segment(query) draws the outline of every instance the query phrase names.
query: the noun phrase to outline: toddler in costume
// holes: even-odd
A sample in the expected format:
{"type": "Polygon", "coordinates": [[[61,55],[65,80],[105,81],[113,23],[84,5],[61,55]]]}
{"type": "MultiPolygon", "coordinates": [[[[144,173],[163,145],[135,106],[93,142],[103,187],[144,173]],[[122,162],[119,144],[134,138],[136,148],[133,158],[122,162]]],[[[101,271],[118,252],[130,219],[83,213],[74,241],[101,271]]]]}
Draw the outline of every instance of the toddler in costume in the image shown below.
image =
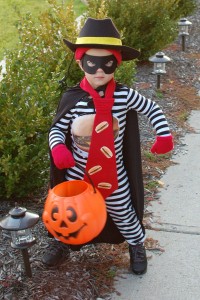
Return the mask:
{"type": "MultiPolygon", "coordinates": [[[[96,187],[101,193],[105,200],[108,217],[105,227],[98,237],[90,243],[119,243],[126,241],[129,246],[131,270],[136,274],[144,274],[147,269],[147,259],[144,245],[145,237],[145,232],[142,222],[144,206],[144,201],[140,146],[137,113],[145,115],[156,133],[156,140],[151,149],[151,153],[163,154],[173,150],[173,138],[171,134],[165,117],[159,106],[151,100],[146,98],[131,88],[115,82],[114,77],[114,72],[121,62],[136,59],[140,52],[130,47],[122,45],[119,33],[110,18],[99,20],[88,18],[80,33],[75,45],[64,38],[64,42],[75,55],[75,59],[85,75],[81,82],[76,86],[68,90],[63,96],[58,107],[57,113],[50,130],[49,137],[49,143],[51,155],[51,188],[63,181],[79,179],[89,180],[76,164],[80,165],[89,173],[96,187]]],[[[74,250],[72,245],[67,245],[53,239],[43,258],[43,262],[50,266],[57,265],[69,253],[69,249],[74,250]]]]}

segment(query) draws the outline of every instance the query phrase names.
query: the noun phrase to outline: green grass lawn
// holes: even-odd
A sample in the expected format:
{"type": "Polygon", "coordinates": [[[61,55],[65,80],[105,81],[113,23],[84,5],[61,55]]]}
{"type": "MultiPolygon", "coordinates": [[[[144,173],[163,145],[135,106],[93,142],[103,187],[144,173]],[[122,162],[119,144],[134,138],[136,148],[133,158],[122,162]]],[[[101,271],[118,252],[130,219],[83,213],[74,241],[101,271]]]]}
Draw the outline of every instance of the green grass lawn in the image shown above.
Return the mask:
{"type": "MultiPolygon", "coordinates": [[[[29,12],[37,19],[41,12],[46,10],[49,5],[47,0],[0,0],[0,60],[2,60],[4,55],[5,50],[10,50],[17,47],[18,41],[18,32],[15,24],[19,18],[17,13],[24,15],[29,12]]],[[[79,0],[69,1],[71,0],[57,0],[56,2],[59,4],[66,5],[71,2],[73,3],[75,11],[78,17],[85,9],[85,5],[79,0]]]]}

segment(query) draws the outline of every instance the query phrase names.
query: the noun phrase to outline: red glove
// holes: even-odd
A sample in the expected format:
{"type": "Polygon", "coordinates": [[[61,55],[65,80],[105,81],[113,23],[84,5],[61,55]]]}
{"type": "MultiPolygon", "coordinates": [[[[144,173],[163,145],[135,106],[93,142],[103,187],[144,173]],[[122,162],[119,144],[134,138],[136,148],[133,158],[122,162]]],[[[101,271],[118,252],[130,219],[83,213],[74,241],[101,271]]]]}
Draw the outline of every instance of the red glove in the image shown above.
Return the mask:
{"type": "Polygon", "coordinates": [[[173,139],[172,135],[168,136],[157,136],[154,144],[151,149],[152,154],[153,153],[160,154],[164,154],[170,151],[174,148],[173,139]]]}
{"type": "Polygon", "coordinates": [[[73,167],[75,166],[75,161],[72,154],[64,144],[58,144],[53,148],[51,152],[52,154],[53,160],[55,164],[58,169],[63,169],[73,167]]]}

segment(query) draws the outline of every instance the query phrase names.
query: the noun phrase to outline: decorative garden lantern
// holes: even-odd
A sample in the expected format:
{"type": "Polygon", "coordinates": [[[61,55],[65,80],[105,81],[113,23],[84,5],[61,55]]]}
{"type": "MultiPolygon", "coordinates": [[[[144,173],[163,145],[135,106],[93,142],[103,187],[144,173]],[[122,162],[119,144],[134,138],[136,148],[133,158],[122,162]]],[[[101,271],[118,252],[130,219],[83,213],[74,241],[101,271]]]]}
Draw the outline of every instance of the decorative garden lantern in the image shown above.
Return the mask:
{"type": "Polygon", "coordinates": [[[159,52],[155,54],[155,56],[150,57],[149,60],[150,61],[154,63],[154,67],[153,74],[156,74],[157,76],[157,89],[161,88],[160,87],[160,76],[166,73],[165,67],[167,62],[171,61],[172,60],[168,57],[162,52],[159,52]]]}
{"type": "Polygon", "coordinates": [[[32,212],[27,211],[27,209],[22,207],[19,207],[15,202],[15,207],[9,211],[9,213],[4,217],[0,220],[0,228],[9,231],[11,234],[11,246],[16,249],[20,249],[21,250],[24,262],[25,269],[27,276],[32,277],[32,276],[29,259],[28,250],[32,245],[36,243],[36,241],[32,234],[31,229],[37,223],[39,219],[39,215],[36,214],[32,212]]]}
{"type": "Polygon", "coordinates": [[[189,34],[189,27],[192,23],[185,18],[181,18],[179,22],[178,21],[179,29],[179,36],[181,36],[182,40],[182,51],[185,51],[185,46],[186,36],[190,35],[189,34]]]}

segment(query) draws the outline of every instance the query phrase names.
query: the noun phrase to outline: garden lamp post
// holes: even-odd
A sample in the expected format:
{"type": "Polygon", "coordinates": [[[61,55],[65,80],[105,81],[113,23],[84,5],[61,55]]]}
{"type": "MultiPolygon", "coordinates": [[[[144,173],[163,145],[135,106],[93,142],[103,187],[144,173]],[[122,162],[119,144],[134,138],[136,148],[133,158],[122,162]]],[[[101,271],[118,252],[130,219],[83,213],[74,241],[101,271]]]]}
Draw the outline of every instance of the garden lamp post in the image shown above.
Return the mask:
{"type": "Polygon", "coordinates": [[[185,51],[185,46],[186,36],[190,35],[189,34],[189,27],[192,23],[185,18],[181,18],[179,22],[178,21],[179,29],[179,36],[181,36],[182,42],[182,51],[185,51]]]}
{"type": "Polygon", "coordinates": [[[152,73],[157,75],[157,89],[161,88],[160,87],[160,79],[161,75],[165,74],[166,72],[165,67],[167,62],[171,61],[172,60],[168,57],[162,52],[158,52],[153,56],[149,58],[149,62],[150,61],[154,63],[154,69],[152,73]]]}
{"type": "Polygon", "coordinates": [[[40,216],[32,212],[27,211],[27,209],[22,207],[19,207],[17,203],[15,203],[15,207],[9,211],[9,213],[4,217],[0,220],[0,229],[3,229],[11,232],[11,246],[12,248],[21,250],[24,262],[25,270],[26,274],[28,277],[32,277],[32,274],[29,259],[28,248],[29,248],[36,243],[36,241],[32,234],[31,229],[38,221],[40,216]]]}

